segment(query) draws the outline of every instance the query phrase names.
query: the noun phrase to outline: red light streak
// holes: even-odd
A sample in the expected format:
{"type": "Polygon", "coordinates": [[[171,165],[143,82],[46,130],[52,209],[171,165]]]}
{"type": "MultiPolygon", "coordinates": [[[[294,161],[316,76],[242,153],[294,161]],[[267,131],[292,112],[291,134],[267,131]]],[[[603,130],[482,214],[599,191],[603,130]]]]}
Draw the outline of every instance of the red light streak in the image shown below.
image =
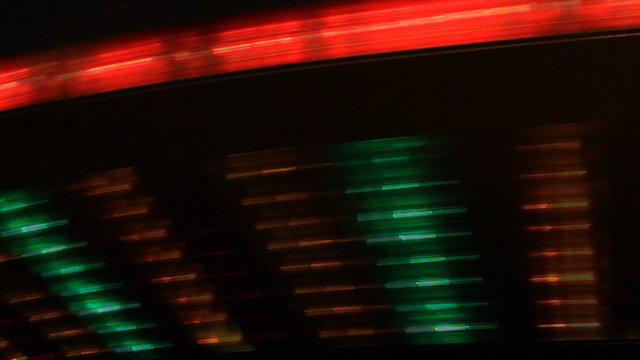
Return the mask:
{"type": "Polygon", "coordinates": [[[160,229],[152,229],[147,231],[129,234],[120,237],[120,240],[125,241],[136,241],[143,240],[156,239],[165,238],[167,235],[167,231],[164,227],[160,229]]]}
{"type": "Polygon", "coordinates": [[[107,65],[96,67],[90,68],[83,71],[90,74],[114,70],[116,69],[128,67],[132,65],[137,65],[144,64],[150,62],[154,60],[153,58],[144,58],[140,59],[122,62],[107,65]]]}
{"type": "Polygon", "coordinates": [[[28,321],[31,322],[56,318],[62,317],[66,315],[66,312],[62,311],[53,311],[55,312],[50,312],[33,315],[28,318],[28,321]]]}
{"type": "Polygon", "coordinates": [[[206,323],[218,322],[222,322],[227,320],[228,318],[226,313],[209,313],[196,312],[192,313],[185,314],[181,316],[183,319],[182,323],[186,325],[190,325],[206,323]]]}
{"type": "Polygon", "coordinates": [[[589,299],[554,299],[540,300],[536,301],[537,304],[546,305],[556,306],[569,305],[598,305],[598,299],[593,299],[587,298],[589,299]]]}
{"type": "Polygon", "coordinates": [[[26,74],[31,69],[27,68],[23,68],[4,73],[0,73],[0,79],[5,78],[9,78],[13,79],[22,77],[21,76],[21,75],[26,74]]]}
{"type": "Polygon", "coordinates": [[[178,259],[182,257],[182,250],[173,250],[175,251],[155,252],[150,254],[137,257],[135,261],[140,263],[161,261],[172,260],[178,259]]]}
{"type": "Polygon", "coordinates": [[[334,337],[357,336],[362,336],[380,334],[384,334],[400,332],[402,329],[387,329],[365,328],[354,328],[356,329],[333,330],[326,330],[320,331],[320,338],[334,337]]]}
{"type": "Polygon", "coordinates": [[[332,315],[337,314],[358,313],[368,311],[374,311],[385,310],[391,307],[387,305],[356,305],[354,306],[343,306],[324,308],[319,308],[305,309],[305,315],[310,316],[332,315]]]}
{"type": "Polygon", "coordinates": [[[275,242],[267,244],[267,250],[273,250],[290,248],[327,245],[337,243],[351,242],[358,241],[363,241],[364,239],[360,237],[353,238],[333,239],[312,239],[295,242],[275,242]]]}
{"type": "Polygon", "coordinates": [[[309,270],[316,270],[328,268],[343,267],[341,266],[359,264],[370,262],[365,260],[355,260],[353,261],[342,261],[324,262],[304,264],[290,265],[285,265],[280,267],[281,271],[288,272],[300,271],[309,270]]]}
{"type": "Polygon", "coordinates": [[[116,192],[127,191],[132,189],[132,184],[121,184],[123,185],[118,185],[107,187],[103,187],[87,191],[86,194],[87,196],[91,196],[107,194],[116,192]]]}
{"type": "Polygon", "coordinates": [[[0,254],[0,263],[7,261],[9,261],[18,258],[18,256],[11,255],[5,254],[0,254]]]}
{"type": "Polygon", "coordinates": [[[574,250],[553,250],[538,252],[533,252],[529,253],[530,256],[535,257],[544,257],[567,256],[586,256],[593,255],[593,250],[589,249],[576,249],[574,250]]]}
{"type": "Polygon", "coordinates": [[[212,302],[213,300],[213,295],[211,294],[202,294],[204,295],[188,296],[181,296],[176,298],[170,299],[170,302],[176,304],[207,304],[212,302]]]}
{"type": "MultiPolygon", "coordinates": [[[[0,64],[0,111],[61,98],[80,96],[170,81],[264,67],[338,58],[427,48],[553,35],[635,28],[640,24],[640,0],[618,1],[549,1],[542,3],[529,0],[486,0],[481,2],[437,0],[404,0],[392,1],[367,0],[355,3],[332,2],[281,10],[275,17],[273,12],[242,16],[217,26],[216,30],[203,33],[200,26],[174,33],[160,32],[129,35],[127,40],[108,40],[62,52],[53,51],[7,60],[0,64]]],[[[575,144],[560,145],[548,144],[551,149],[575,144]]]]}
{"type": "Polygon", "coordinates": [[[568,171],[549,173],[545,173],[529,174],[521,175],[522,178],[536,178],[557,177],[566,177],[581,176],[586,175],[586,171],[584,170],[578,170],[574,171],[568,171]]]}
{"type": "Polygon", "coordinates": [[[256,229],[260,230],[277,228],[290,227],[321,224],[332,222],[342,219],[341,217],[306,217],[304,218],[294,218],[286,220],[262,221],[256,224],[256,229]]]}
{"type": "Polygon", "coordinates": [[[130,216],[135,215],[140,215],[147,214],[149,210],[149,206],[142,206],[138,207],[133,207],[120,209],[119,211],[108,214],[103,217],[105,218],[114,218],[130,216]]]}
{"type": "Polygon", "coordinates": [[[9,301],[10,304],[23,302],[40,299],[48,295],[44,294],[32,294],[34,295],[29,295],[14,297],[12,297],[9,301]]]}
{"type": "Polygon", "coordinates": [[[109,351],[108,349],[100,348],[90,348],[86,349],[78,350],[68,352],[67,351],[66,356],[71,357],[82,356],[91,355],[95,354],[109,351]]]}
{"type": "Polygon", "coordinates": [[[85,334],[90,332],[90,330],[85,328],[86,329],[74,329],[62,331],[57,332],[48,334],[49,339],[50,338],[58,338],[67,337],[85,334]]]}
{"type": "Polygon", "coordinates": [[[577,224],[555,225],[550,225],[530,226],[526,227],[526,231],[561,231],[584,230],[589,230],[592,224],[584,223],[582,224],[577,224]]]}
{"type": "Polygon", "coordinates": [[[528,145],[516,147],[519,149],[522,150],[546,150],[569,149],[575,149],[580,148],[581,144],[579,141],[570,141],[566,142],[550,143],[542,144],[528,145]]]}
{"type": "Polygon", "coordinates": [[[171,276],[167,276],[151,279],[151,282],[157,284],[161,284],[173,282],[186,281],[196,280],[196,276],[195,272],[190,274],[179,275],[171,276]]]}
{"type": "Polygon", "coordinates": [[[530,204],[521,206],[523,210],[539,210],[551,209],[574,208],[580,208],[587,207],[590,203],[587,201],[577,201],[575,202],[568,202],[548,203],[530,204]]]}
{"type": "Polygon", "coordinates": [[[211,337],[197,340],[197,344],[204,345],[219,344],[223,344],[240,343],[242,340],[241,336],[220,336],[216,337],[211,337]]]}
{"type": "Polygon", "coordinates": [[[295,294],[303,294],[316,293],[329,292],[344,291],[363,290],[365,289],[380,288],[384,286],[380,285],[357,285],[341,284],[336,285],[332,285],[311,287],[304,287],[296,288],[294,291],[295,294]]]}
{"type": "Polygon", "coordinates": [[[293,166],[278,168],[259,170],[247,172],[236,172],[227,174],[225,178],[229,179],[243,178],[264,175],[270,175],[289,172],[300,170],[312,169],[320,167],[324,167],[333,165],[333,163],[321,163],[317,164],[311,164],[307,165],[293,166]]]}
{"type": "Polygon", "coordinates": [[[541,324],[536,325],[540,328],[597,328],[601,326],[601,324],[597,322],[589,322],[585,323],[559,323],[541,324]]]}

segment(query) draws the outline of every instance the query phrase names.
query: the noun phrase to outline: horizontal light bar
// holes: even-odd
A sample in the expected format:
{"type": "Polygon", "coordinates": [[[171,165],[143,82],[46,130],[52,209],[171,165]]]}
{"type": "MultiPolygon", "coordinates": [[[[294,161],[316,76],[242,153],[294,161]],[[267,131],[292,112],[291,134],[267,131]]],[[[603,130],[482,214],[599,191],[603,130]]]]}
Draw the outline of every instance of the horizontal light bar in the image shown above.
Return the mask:
{"type": "Polygon", "coordinates": [[[541,36],[635,28],[640,24],[640,0],[612,1],[579,1],[487,0],[483,1],[455,0],[400,0],[396,1],[369,0],[351,3],[328,2],[251,15],[208,26],[199,25],[173,32],[165,31],[150,32],[75,47],[64,51],[57,50],[0,61],[0,111],[56,100],[185,79],[280,65],[473,43],[529,38],[541,36]]]}

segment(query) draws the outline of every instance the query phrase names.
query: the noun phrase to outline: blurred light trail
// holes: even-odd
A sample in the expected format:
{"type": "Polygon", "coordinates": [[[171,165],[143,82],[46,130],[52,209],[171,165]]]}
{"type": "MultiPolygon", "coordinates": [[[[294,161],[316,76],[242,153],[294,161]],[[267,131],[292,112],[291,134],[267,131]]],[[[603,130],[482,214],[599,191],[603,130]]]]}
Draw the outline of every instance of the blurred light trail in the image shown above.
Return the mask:
{"type": "MultiPolygon", "coordinates": [[[[119,289],[122,284],[106,279],[105,272],[96,270],[102,268],[103,263],[94,261],[83,255],[74,254],[71,248],[87,246],[86,242],[76,246],[70,246],[70,236],[62,234],[59,228],[67,225],[68,220],[52,220],[52,215],[42,205],[48,201],[32,201],[35,196],[25,192],[12,192],[0,197],[0,207],[11,210],[2,212],[0,219],[1,237],[8,249],[24,258],[34,256],[27,264],[35,274],[40,274],[47,282],[47,287],[59,296],[65,307],[61,310],[48,311],[37,314],[25,314],[29,322],[44,322],[43,327],[51,326],[52,320],[71,315],[96,319],[107,318],[128,308],[138,308],[140,303],[124,304],[125,297],[119,289]]],[[[90,324],[77,325],[66,323],[63,327],[43,329],[48,338],[57,341],[64,341],[68,338],[94,333],[97,327],[90,324]]],[[[20,305],[28,301],[37,301],[46,297],[45,292],[14,297],[9,300],[9,304],[20,305]]],[[[67,356],[85,355],[86,348],[77,353],[77,350],[66,351],[67,356]]],[[[138,346],[153,346],[146,340],[131,340],[138,346]]],[[[117,352],[120,350],[106,339],[109,348],[117,352]]],[[[43,307],[41,302],[36,308],[43,307]]],[[[97,337],[93,342],[98,343],[97,337]]],[[[90,349],[99,349],[95,346],[90,349]]]]}
{"type": "MultiPolygon", "coordinates": [[[[58,50],[6,59],[0,63],[0,111],[43,102],[178,80],[281,65],[428,48],[555,35],[635,28],[640,24],[640,0],[594,1],[552,0],[543,2],[528,0],[491,0],[479,1],[457,0],[401,0],[395,1],[367,0],[353,3],[328,2],[243,16],[220,23],[189,28],[149,32],[87,44],[62,51],[58,50]]],[[[285,167],[235,176],[255,176],[297,169],[285,167]]]]}
{"type": "Polygon", "coordinates": [[[520,207],[525,224],[524,228],[530,268],[529,281],[532,287],[532,300],[536,310],[536,327],[545,333],[541,334],[553,340],[586,339],[596,339],[600,337],[601,321],[603,310],[598,299],[599,286],[603,283],[599,278],[598,263],[595,259],[602,256],[596,252],[590,214],[593,190],[586,168],[588,164],[582,152],[586,131],[578,124],[563,124],[524,130],[527,145],[515,146],[525,175],[519,176],[523,203],[520,207]]]}
{"type": "Polygon", "coordinates": [[[356,345],[362,341],[383,344],[406,338],[418,343],[468,342],[490,335],[485,330],[494,330],[492,314],[483,294],[485,280],[477,266],[481,259],[467,224],[469,211],[464,201],[460,181],[456,180],[449,154],[454,144],[451,140],[437,137],[415,136],[371,140],[340,144],[313,150],[289,148],[229,156],[227,181],[242,184],[244,209],[254,214],[256,235],[264,240],[266,249],[283,276],[292,281],[295,307],[304,309],[304,315],[317,321],[317,334],[336,346],[356,345]],[[257,176],[263,173],[261,169],[308,169],[308,172],[279,171],[268,178],[257,176]],[[455,333],[446,336],[426,333],[455,333]],[[252,174],[256,176],[237,176],[237,174],[252,174]],[[332,166],[314,166],[320,163],[332,166]]]}
{"type": "MultiPolygon", "coordinates": [[[[171,222],[156,214],[155,199],[144,192],[134,169],[127,168],[91,174],[88,178],[69,187],[87,196],[93,216],[102,220],[111,230],[109,237],[113,240],[119,240],[127,246],[128,260],[143,267],[143,280],[155,286],[152,293],[170,307],[166,309],[172,313],[176,313],[181,320],[180,325],[188,327],[187,331],[195,344],[205,345],[245,345],[242,331],[236,328],[224,311],[213,312],[214,306],[224,305],[216,303],[216,296],[200,270],[199,264],[184,256],[185,244],[171,232],[171,222]],[[156,262],[162,262],[162,267],[156,267],[156,262]]],[[[117,352],[148,350],[125,344],[113,350],[117,352]]],[[[135,324],[117,325],[122,331],[141,327],[135,324]]],[[[110,71],[124,65],[133,65],[133,63],[122,63],[114,68],[101,68],[101,71],[110,71]]],[[[95,287],[87,289],[91,292],[95,287]]]]}

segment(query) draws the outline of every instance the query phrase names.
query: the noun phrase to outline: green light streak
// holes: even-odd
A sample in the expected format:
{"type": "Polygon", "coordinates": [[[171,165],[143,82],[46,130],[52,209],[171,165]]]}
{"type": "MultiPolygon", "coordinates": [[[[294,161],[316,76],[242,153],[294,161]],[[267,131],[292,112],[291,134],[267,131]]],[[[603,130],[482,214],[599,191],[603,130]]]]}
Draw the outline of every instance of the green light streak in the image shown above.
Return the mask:
{"type": "Polygon", "coordinates": [[[408,160],[412,158],[412,156],[393,156],[391,157],[375,158],[371,159],[372,164],[373,163],[383,163],[388,162],[401,161],[408,160]]]}
{"type": "Polygon", "coordinates": [[[99,328],[97,332],[102,334],[113,333],[118,333],[130,331],[135,330],[155,327],[155,324],[151,323],[146,323],[124,322],[110,322],[103,325],[99,328]]]}
{"type": "Polygon", "coordinates": [[[495,329],[497,325],[491,324],[479,324],[475,325],[459,324],[444,324],[440,325],[420,326],[409,327],[405,328],[405,333],[421,333],[430,332],[434,333],[441,332],[464,331],[473,330],[482,330],[495,329]]]}
{"type": "MultiPolygon", "coordinates": [[[[105,293],[100,296],[95,294],[105,291],[120,288],[120,283],[103,283],[92,277],[68,276],[104,267],[102,262],[89,262],[84,256],[58,254],[68,249],[85,246],[87,242],[74,242],[61,234],[38,234],[68,224],[68,219],[54,220],[43,211],[38,214],[34,211],[29,210],[29,214],[25,215],[21,211],[18,217],[10,212],[48,202],[46,201],[34,201],[25,193],[13,193],[0,200],[0,213],[3,217],[4,223],[0,233],[7,247],[14,253],[26,258],[42,255],[57,254],[53,256],[44,256],[28,263],[32,271],[53,282],[48,285],[50,289],[59,293],[69,310],[81,316],[87,316],[88,323],[95,323],[90,327],[100,334],[111,334],[106,339],[113,339],[116,333],[129,333],[142,329],[154,327],[153,323],[138,322],[130,320],[134,314],[130,312],[112,315],[123,310],[139,308],[141,303],[126,301],[116,292],[105,293]],[[95,326],[96,322],[102,325],[95,326]]],[[[117,346],[116,352],[142,351],[172,346],[168,344],[138,341],[128,341],[117,346]]]]}
{"type": "Polygon", "coordinates": [[[490,304],[486,302],[475,302],[459,303],[452,302],[448,303],[435,303],[423,304],[401,305],[397,306],[395,309],[400,312],[421,311],[432,311],[453,310],[457,310],[461,308],[470,307],[487,306],[490,304]]]}
{"type": "Polygon", "coordinates": [[[424,209],[426,210],[408,210],[394,211],[392,214],[392,218],[396,219],[407,218],[418,217],[429,216],[433,214],[433,210],[428,210],[424,209]]]}
{"type": "Polygon", "coordinates": [[[9,212],[40,204],[48,202],[45,200],[34,201],[32,197],[28,192],[20,191],[14,191],[3,195],[0,199],[0,212],[9,212]]]}
{"type": "Polygon", "coordinates": [[[127,342],[125,343],[111,346],[116,353],[133,352],[151,350],[168,347],[171,345],[167,343],[155,343],[133,342],[127,342]]]}
{"type": "Polygon", "coordinates": [[[488,304],[484,301],[483,289],[476,285],[485,281],[472,262],[482,258],[472,243],[463,238],[471,236],[465,214],[470,211],[465,205],[464,195],[458,187],[459,181],[441,179],[451,179],[454,169],[447,157],[451,140],[420,137],[421,143],[402,149],[393,146],[400,139],[384,139],[380,142],[348,144],[342,147],[344,159],[335,163],[343,166],[344,178],[350,183],[345,192],[349,200],[357,202],[357,229],[365,235],[365,241],[377,255],[377,266],[388,294],[394,304],[396,320],[407,333],[415,333],[412,339],[417,342],[432,343],[465,342],[480,339],[479,335],[470,331],[495,328],[491,323],[488,304]]]}
{"type": "Polygon", "coordinates": [[[8,212],[40,204],[46,203],[48,201],[35,201],[37,202],[32,202],[26,203],[28,202],[16,203],[0,207],[0,212],[8,212]]]}
{"type": "Polygon", "coordinates": [[[398,288],[409,288],[422,287],[441,286],[454,285],[465,284],[478,283],[483,282],[483,278],[479,277],[474,278],[470,278],[448,279],[449,278],[415,280],[405,281],[394,281],[385,283],[385,288],[391,289],[398,288]]]}
{"type": "Polygon", "coordinates": [[[401,155],[382,156],[380,157],[368,158],[352,160],[337,162],[336,165],[343,167],[354,167],[365,166],[369,167],[374,166],[381,166],[388,167],[393,166],[398,167],[397,162],[406,162],[410,160],[418,160],[428,158],[432,158],[441,157],[446,154],[438,153],[434,153],[432,154],[423,154],[401,155]]]}
{"type": "Polygon", "coordinates": [[[4,237],[15,235],[39,231],[59,226],[67,225],[68,220],[64,219],[64,220],[53,221],[49,222],[45,222],[24,226],[13,227],[6,231],[4,231],[0,234],[4,237]]]}
{"type": "Polygon", "coordinates": [[[438,234],[434,233],[413,233],[397,235],[382,236],[372,237],[368,237],[365,241],[369,244],[381,244],[388,243],[403,242],[440,239],[441,238],[468,236],[473,234],[470,232],[453,232],[451,233],[442,233],[438,234]]]}
{"type": "Polygon", "coordinates": [[[56,285],[52,285],[53,289],[59,292],[61,296],[71,296],[87,294],[92,293],[102,292],[102,291],[114,289],[119,287],[119,284],[87,284],[86,282],[82,282],[73,282],[64,284],[56,285]]]}
{"type": "Polygon", "coordinates": [[[71,242],[66,238],[58,236],[48,236],[44,237],[38,237],[26,239],[26,240],[19,243],[11,243],[9,245],[14,252],[19,254],[23,257],[29,257],[60,252],[68,249],[86,246],[87,242],[71,242]]]}
{"type": "Polygon", "coordinates": [[[379,139],[375,139],[337,145],[338,148],[348,153],[361,152],[365,152],[367,153],[379,151],[391,151],[400,149],[404,149],[423,146],[428,144],[425,138],[420,136],[421,137],[402,137],[379,139]]]}
{"type": "Polygon", "coordinates": [[[457,181],[433,181],[429,182],[412,182],[396,183],[377,185],[346,189],[345,194],[360,193],[379,191],[387,191],[396,190],[413,189],[418,188],[445,185],[455,184],[460,183],[457,181]]]}
{"type": "Polygon", "coordinates": [[[136,308],[140,307],[140,303],[125,303],[111,299],[99,298],[93,298],[91,299],[86,299],[79,301],[71,302],[69,305],[70,309],[82,316],[115,312],[123,310],[136,308]]]}
{"type": "Polygon", "coordinates": [[[429,263],[451,261],[456,261],[475,260],[480,258],[480,255],[466,255],[462,256],[440,256],[436,257],[432,256],[419,256],[407,258],[398,258],[382,259],[377,262],[378,267],[379,266],[396,265],[415,264],[429,263]]]}
{"type": "Polygon", "coordinates": [[[91,264],[83,264],[68,266],[64,268],[56,270],[46,271],[41,273],[41,276],[46,277],[52,277],[61,276],[79,273],[100,268],[101,268],[105,265],[102,263],[95,263],[91,264]]]}

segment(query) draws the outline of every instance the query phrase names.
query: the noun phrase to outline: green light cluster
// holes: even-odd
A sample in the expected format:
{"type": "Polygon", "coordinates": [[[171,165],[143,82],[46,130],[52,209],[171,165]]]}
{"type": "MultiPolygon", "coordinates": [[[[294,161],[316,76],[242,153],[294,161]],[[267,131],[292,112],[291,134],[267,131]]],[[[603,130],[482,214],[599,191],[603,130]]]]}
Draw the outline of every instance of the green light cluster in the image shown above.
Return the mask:
{"type": "Polygon", "coordinates": [[[441,343],[474,341],[482,333],[495,327],[483,289],[484,280],[476,262],[481,257],[472,241],[472,232],[468,229],[467,209],[460,183],[452,166],[449,154],[452,143],[446,139],[430,139],[426,137],[407,137],[345,144],[338,146],[341,160],[337,163],[348,185],[345,192],[358,206],[357,223],[366,240],[379,258],[377,264],[386,289],[395,304],[395,321],[416,343],[441,343]]]}
{"type": "Polygon", "coordinates": [[[105,280],[105,272],[96,271],[105,267],[104,263],[90,259],[86,256],[79,254],[76,249],[84,247],[87,243],[73,240],[60,229],[69,222],[65,219],[54,219],[40,205],[48,201],[35,199],[27,192],[13,192],[0,197],[0,220],[2,224],[0,234],[8,249],[28,261],[31,270],[48,281],[49,288],[61,296],[69,309],[82,318],[89,327],[102,336],[106,344],[116,353],[150,350],[167,347],[171,344],[150,340],[144,330],[155,326],[155,324],[138,319],[136,315],[125,310],[141,307],[138,301],[128,300],[120,290],[121,283],[105,280]]]}

